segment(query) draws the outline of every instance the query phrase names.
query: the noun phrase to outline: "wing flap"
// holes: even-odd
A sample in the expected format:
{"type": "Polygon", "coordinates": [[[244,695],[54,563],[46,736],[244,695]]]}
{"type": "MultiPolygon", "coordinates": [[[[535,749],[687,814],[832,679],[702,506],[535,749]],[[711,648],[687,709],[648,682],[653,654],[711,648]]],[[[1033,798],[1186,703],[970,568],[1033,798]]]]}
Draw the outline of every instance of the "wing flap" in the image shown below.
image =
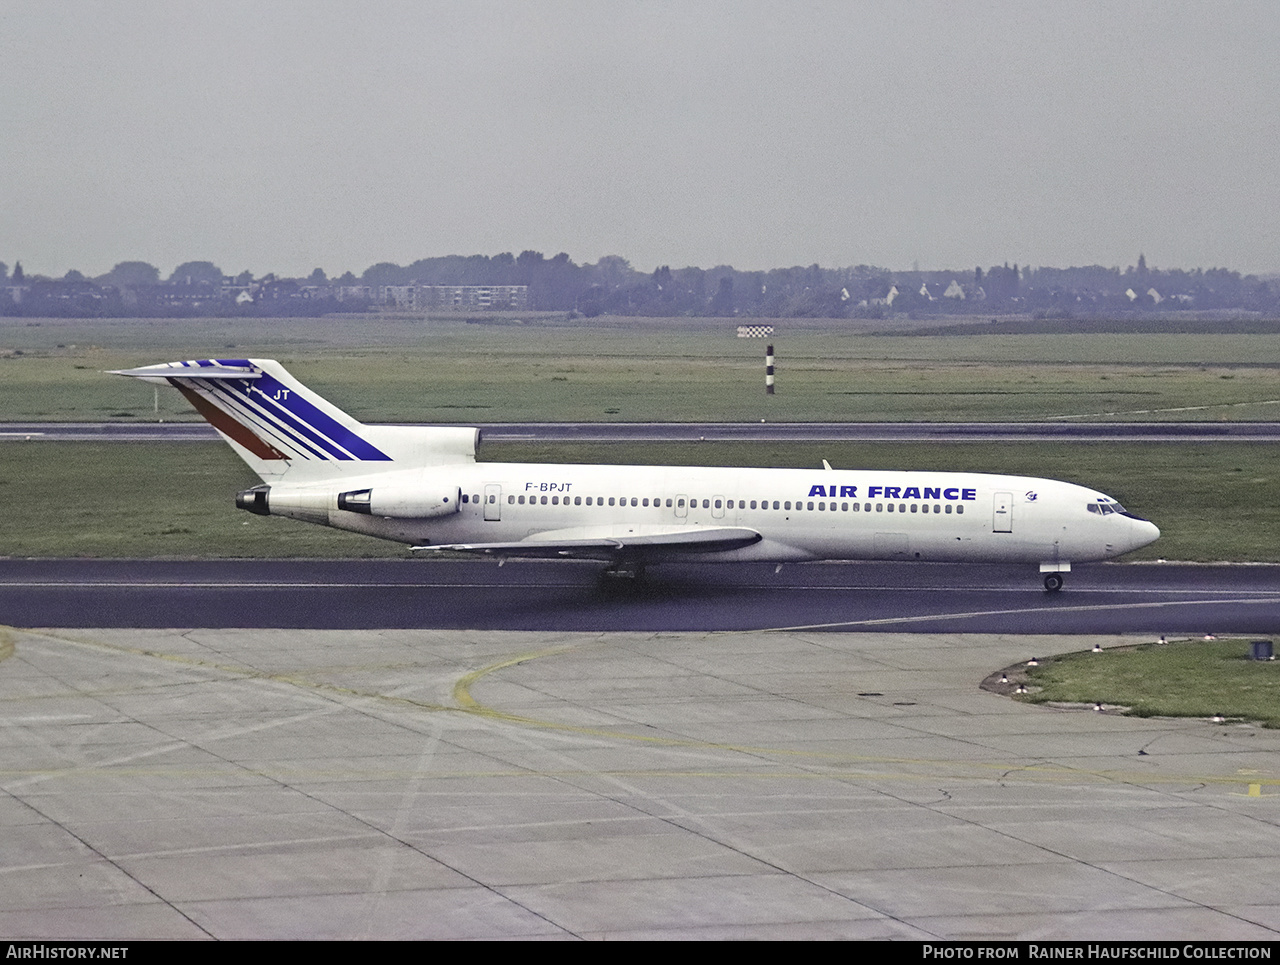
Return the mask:
{"type": "Polygon", "coordinates": [[[575,558],[609,560],[624,559],[647,559],[683,553],[708,553],[729,551],[754,544],[762,539],[761,534],[753,529],[738,527],[685,527],[669,529],[620,527],[610,530],[568,530],[540,533],[515,542],[469,543],[411,546],[412,553],[446,551],[519,558],[575,558]]]}

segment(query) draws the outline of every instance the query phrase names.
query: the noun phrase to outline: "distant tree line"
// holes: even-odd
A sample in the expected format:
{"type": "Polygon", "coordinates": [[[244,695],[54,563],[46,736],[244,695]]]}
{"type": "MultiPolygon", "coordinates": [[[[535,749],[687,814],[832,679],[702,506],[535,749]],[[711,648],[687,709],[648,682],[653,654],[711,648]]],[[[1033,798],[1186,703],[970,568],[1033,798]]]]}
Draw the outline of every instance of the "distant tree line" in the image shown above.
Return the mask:
{"type": "Polygon", "coordinates": [[[305,277],[256,276],[248,270],[230,276],[210,261],[186,261],[163,280],[157,267],[142,261],[122,261],[105,274],[92,279],[73,269],[59,280],[25,273],[19,262],[11,270],[0,261],[0,315],[51,316],[310,315],[386,310],[402,304],[391,290],[408,286],[525,286],[527,296],[520,301],[530,310],[596,315],[887,318],[895,315],[1026,314],[1041,318],[1066,318],[1127,313],[1230,309],[1269,314],[1280,314],[1280,293],[1274,281],[1221,268],[1185,270],[1148,268],[1144,256],[1128,268],[1093,266],[1063,268],[1004,265],[958,271],[896,271],[864,265],[846,268],[794,267],[742,272],[730,266],[634,269],[626,258],[610,255],[580,266],[564,252],[551,257],[528,249],[518,254],[427,257],[404,266],[385,262],[331,278],[319,267],[305,277]]]}

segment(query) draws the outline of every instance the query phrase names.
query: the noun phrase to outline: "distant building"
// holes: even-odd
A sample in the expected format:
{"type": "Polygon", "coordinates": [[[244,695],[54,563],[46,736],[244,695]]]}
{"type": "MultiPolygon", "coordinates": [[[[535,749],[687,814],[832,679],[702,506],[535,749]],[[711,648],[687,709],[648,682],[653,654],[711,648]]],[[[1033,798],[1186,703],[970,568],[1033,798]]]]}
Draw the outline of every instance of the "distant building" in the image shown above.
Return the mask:
{"type": "Polygon", "coordinates": [[[378,295],[377,300],[379,304],[404,309],[413,309],[417,307],[415,303],[419,286],[411,285],[385,285],[378,287],[378,295]]]}
{"type": "Polygon", "coordinates": [[[459,311],[482,310],[524,310],[528,308],[528,286],[520,285],[480,286],[445,286],[412,285],[408,286],[380,286],[378,302],[421,311],[434,310],[459,311]]]}

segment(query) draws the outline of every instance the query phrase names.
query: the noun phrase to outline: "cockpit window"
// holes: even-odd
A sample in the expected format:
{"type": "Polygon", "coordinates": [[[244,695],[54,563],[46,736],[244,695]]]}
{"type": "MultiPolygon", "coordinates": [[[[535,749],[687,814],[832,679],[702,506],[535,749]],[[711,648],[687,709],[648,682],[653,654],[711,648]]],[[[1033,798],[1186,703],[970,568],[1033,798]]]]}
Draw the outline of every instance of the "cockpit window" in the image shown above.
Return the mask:
{"type": "Polygon", "coordinates": [[[1098,515],[1109,515],[1115,513],[1124,513],[1126,512],[1123,506],[1116,502],[1099,502],[1087,504],[1088,511],[1098,515]]]}

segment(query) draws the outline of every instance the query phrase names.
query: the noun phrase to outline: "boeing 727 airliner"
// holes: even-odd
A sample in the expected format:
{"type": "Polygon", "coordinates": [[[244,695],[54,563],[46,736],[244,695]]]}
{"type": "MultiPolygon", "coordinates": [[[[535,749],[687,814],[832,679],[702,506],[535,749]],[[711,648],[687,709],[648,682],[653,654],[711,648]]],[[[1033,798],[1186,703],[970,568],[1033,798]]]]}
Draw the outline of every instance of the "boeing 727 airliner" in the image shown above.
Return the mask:
{"type": "Polygon", "coordinates": [[[505,558],[578,558],[603,561],[611,574],[639,575],[645,565],[669,560],[794,562],[828,560],[1004,561],[1038,564],[1046,590],[1057,591],[1073,563],[1110,559],[1147,545],[1160,536],[1157,527],[1100,492],[1061,481],[1016,476],[968,473],[476,463],[476,428],[364,425],[311,391],[273,360],[225,359],[176,362],[120,371],[124,375],[174,386],[205,417],[264,482],[235,496],[237,506],[255,514],[283,516],[409,544],[415,552],[453,551],[505,558]]]}

